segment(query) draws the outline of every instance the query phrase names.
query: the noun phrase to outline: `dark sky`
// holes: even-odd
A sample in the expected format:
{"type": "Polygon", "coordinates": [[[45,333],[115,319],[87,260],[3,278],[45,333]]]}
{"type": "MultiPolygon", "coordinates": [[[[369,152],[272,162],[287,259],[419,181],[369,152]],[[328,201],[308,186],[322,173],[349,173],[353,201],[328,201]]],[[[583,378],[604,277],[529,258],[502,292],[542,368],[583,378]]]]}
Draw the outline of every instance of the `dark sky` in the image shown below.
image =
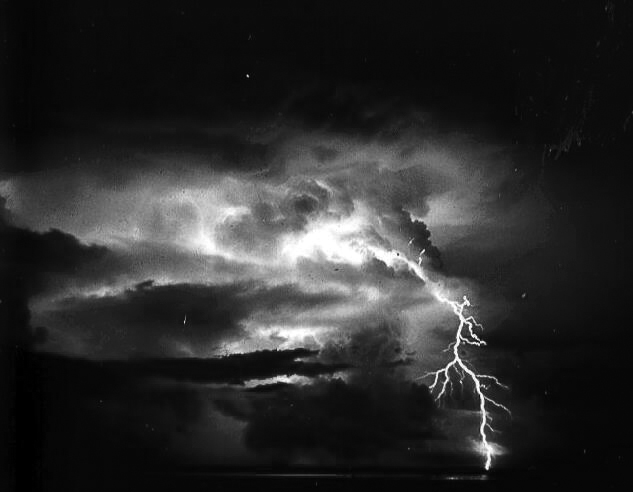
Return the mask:
{"type": "Polygon", "coordinates": [[[368,470],[381,473],[481,473],[476,404],[467,389],[439,407],[421,375],[446,363],[457,320],[437,296],[436,282],[451,300],[467,295],[489,345],[462,353],[478,370],[499,377],[511,389],[490,394],[513,411],[512,420],[495,413],[495,462],[490,477],[515,482],[534,476],[617,477],[631,464],[631,435],[625,406],[630,342],[628,271],[631,149],[633,11],[629,2],[327,2],[39,1],[3,2],[0,168],[0,306],[5,402],[2,421],[12,484],[35,491],[116,486],[146,472],[166,471],[166,483],[187,483],[183,470],[202,470],[211,482],[220,470],[368,470]],[[425,281],[412,270],[421,249],[425,281]]]}

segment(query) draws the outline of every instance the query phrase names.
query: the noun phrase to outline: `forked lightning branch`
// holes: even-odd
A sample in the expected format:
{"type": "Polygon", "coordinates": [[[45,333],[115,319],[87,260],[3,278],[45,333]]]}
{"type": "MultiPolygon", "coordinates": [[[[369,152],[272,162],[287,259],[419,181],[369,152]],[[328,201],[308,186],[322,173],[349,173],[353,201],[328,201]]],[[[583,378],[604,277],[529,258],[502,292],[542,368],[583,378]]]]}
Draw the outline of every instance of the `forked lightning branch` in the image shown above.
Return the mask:
{"type": "Polygon", "coordinates": [[[394,250],[388,251],[372,246],[366,248],[379,259],[390,265],[400,261],[406,263],[416,276],[429,285],[431,292],[436,299],[450,307],[459,321],[454,340],[449,345],[446,351],[452,353],[452,359],[441,369],[426,374],[418,379],[433,378],[429,388],[435,395],[435,399],[440,403],[451,394],[455,379],[463,390],[465,379],[471,383],[478,403],[480,417],[478,430],[482,454],[485,456],[484,469],[489,470],[492,464],[494,449],[488,437],[488,432],[493,432],[491,409],[497,409],[511,416],[511,412],[507,407],[488,396],[487,391],[490,385],[494,385],[504,389],[509,389],[495,377],[487,374],[480,374],[465,360],[460,355],[460,348],[464,345],[479,347],[485,346],[486,342],[477,334],[476,330],[483,330],[483,326],[472,316],[467,316],[464,312],[465,308],[470,306],[469,299],[465,295],[462,302],[452,301],[445,296],[437,284],[430,281],[422,266],[422,256],[425,250],[421,251],[417,263],[410,261],[402,254],[394,250]]]}

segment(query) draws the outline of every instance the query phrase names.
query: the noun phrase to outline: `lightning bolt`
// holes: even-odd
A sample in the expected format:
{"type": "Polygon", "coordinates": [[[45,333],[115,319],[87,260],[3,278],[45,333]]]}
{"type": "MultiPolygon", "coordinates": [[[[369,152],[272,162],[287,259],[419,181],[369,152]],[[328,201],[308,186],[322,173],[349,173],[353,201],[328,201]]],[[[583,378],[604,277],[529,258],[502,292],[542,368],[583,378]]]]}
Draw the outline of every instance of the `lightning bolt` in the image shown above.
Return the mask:
{"type": "Polygon", "coordinates": [[[395,250],[388,251],[372,246],[366,246],[366,249],[379,259],[390,265],[399,262],[404,262],[416,276],[429,285],[431,293],[440,302],[449,306],[459,321],[454,340],[450,343],[445,352],[451,351],[453,356],[451,360],[439,370],[427,373],[417,379],[432,377],[434,382],[428,387],[435,396],[435,400],[441,403],[453,390],[453,375],[456,376],[462,390],[464,386],[464,380],[470,380],[474,388],[474,392],[479,404],[480,419],[478,428],[482,452],[485,458],[484,469],[489,470],[492,464],[492,457],[495,451],[488,438],[488,432],[496,432],[492,425],[491,407],[501,410],[511,416],[511,412],[507,407],[488,396],[487,392],[488,386],[485,381],[504,389],[510,389],[492,375],[477,373],[459,354],[460,346],[465,345],[480,347],[486,346],[486,342],[476,333],[476,329],[483,331],[483,326],[472,316],[467,316],[464,312],[465,308],[471,305],[469,299],[464,294],[462,302],[450,300],[442,291],[440,284],[429,279],[422,267],[422,257],[425,250],[420,251],[417,264],[395,250]]]}
{"type": "Polygon", "coordinates": [[[486,391],[486,385],[482,382],[487,380],[501,388],[508,389],[508,387],[502,384],[496,377],[485,374],[479,374],[469,367],[459,354],[461,344],[473,345],[479,347],[487,345],[474,331],[474,327],[483,329],[482,325],[477,322],[473,316],[464,316],[464,308],[471,305],[468,299],[465,295],[462,302],[452,301],[441,296],[436,296],[440,301],[449,305],[459,320],[459,324],[454,341],[450,343],[446,350],[452,350],[453,358],[441,369],[427,373],[420,378],[433,377],[433,382],[428,388],[433,392],[438,388],[436,400],[440,401],[449,393],[448,386],[452,389],[451,370],[459,377],[459,382],[462,388],[464,379],[468,377],[473,383],[475,394],[479,401],[480,422],[479,429],[481,444],[485,458],[484,468],[489,471],[492,461],[493,449],[487,437],[487,431],[494,432],[492,425],[492,419],[488,405],[489,404],[505,412],[511,416],[511,412],[507,407],[487,396],[486,391]]]}
{"type": "MultiPolygon", "coordinates": [[[[474,394],[479,403],[479,411],[480,419],[478,429],[482,453],[485,457],[484,468],[490,470],[494,449],[488,437],[488,432],[496,432],[492,426],[491,410],[500,410],[511,416],[511,412],[507,407],[488,396],[488,389],[492,385],[505,389],[509,389],[492,375],[478,373],[459,353],[462,346],[484,347],[487,343],[478,335],[477,330],[483,331],[483,327],[473,316],[465,314],[465,309],[471,305],[469,300],[464,294],[462,302],[451,300],[443,288],[442,284],[429,278],[422,266],[422,261],[425,250],[420,251],[417,262],[411,260],[404,254],[394,249],[389,250],[365,242],[357,237],[352,241],[344,239],[329,229],[320,229],[317,234],[312,234],[300,250],[302,254],[314,247],[320,248],[331,261],[351,261],[359,265],[368,254],[392,267],[404,263],[421,280],[426,284],[434,297],[440,302],[449,306],[459,322],[454,340],[446,347],[445,352],[452,352],[453,358],[439,370],[427,373],[416,379],[433,378],[433,382],[429,387],[437,402],[441,403],[452,393],[455,379],[463,392],[466,382],[470,381],[474,390],[474,394]]],[[[413,244],[414,239],[408,242],[409,247],[413,244]]]]}

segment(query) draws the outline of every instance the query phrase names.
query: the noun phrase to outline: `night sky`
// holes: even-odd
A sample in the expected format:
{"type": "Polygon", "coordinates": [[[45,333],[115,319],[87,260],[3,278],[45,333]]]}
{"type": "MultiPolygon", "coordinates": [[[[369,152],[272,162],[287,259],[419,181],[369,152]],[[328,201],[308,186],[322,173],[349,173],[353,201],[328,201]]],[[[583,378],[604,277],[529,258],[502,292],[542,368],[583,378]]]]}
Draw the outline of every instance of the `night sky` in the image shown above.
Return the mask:
{"type": "Polygon", "coordinates": [[[4,1],[1,56],[0,223],[0,327],[3,473],[11,490],[84,490],[145,484],[148,490],[168,484],[183,488],[243,480],[256,470],[265,484],[326,485],[351,474],[418,483],[432,477],[474,477],[508,485],[576,479],[614,485],[633,463],[628,399],[631,339],[629,274],[633,96],[633,10],[627,1],[471,2],[218,2],[97,0],[89,2],[4,1]],[[509,388],[489,387],[491,397],[511,410],[512,418],[494,408],[493,467],[484,474],[478,432],[478,403],[469,384],[438,404],[424,374],[446,365],[459,321],[449,306],[437,299],[435,284],[452,301],[471,300],[467,312],[483,324],[484,347],[465,345],[459,352],[477,371],[498,377],[509,388]],[[418,258],[426,280],[414,274],[418,258]]]}

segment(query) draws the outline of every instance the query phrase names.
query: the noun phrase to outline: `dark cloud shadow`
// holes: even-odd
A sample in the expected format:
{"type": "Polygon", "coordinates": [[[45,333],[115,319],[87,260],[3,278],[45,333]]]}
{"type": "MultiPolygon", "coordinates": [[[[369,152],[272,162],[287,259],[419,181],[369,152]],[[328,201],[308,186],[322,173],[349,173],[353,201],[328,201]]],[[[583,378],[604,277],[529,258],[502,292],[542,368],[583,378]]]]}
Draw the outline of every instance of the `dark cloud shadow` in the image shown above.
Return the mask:
{"type": "Polygon", "coordinates": [[[69,276],[85,266],[100,260],[108,253],[107,248],[83,244],[73,236],[58,230],[52,230],[40,233],[17,227],[12,224],[10,214],[5,208],[6,200],[0,196],[0,317],[3,327],[0,340],[0,345],[29,347],[44,340],[46,336],[46,328],[39,327],[35,328],[30,326],[30,313],[28,302],[30,298],[46,289],[47,283],[51,275],[69,276]]]}
{"type": "Polygon", "coordinates": [[[404,449],[409,442],[423,440],[435,435],[430,421],[435,407],[427,387],[410,382],[377,380],[365,386],[334,379],[307,385],[277,385],[249,390],[244,402],[244,395],[233,398],[216,399],[215,403],[222,412],[247,422],[244,438],[248,447],[267,456],[275,463],[295,464],[305,459],[312,460],[318,457],[321,464],[351,464],[365,460],[371,462],[381,455],[399,446],[404,449]]]}
{"type": "Polygon", "coordinates": [[[303,349],[284,351],[267,351],[233,355],[217,359],[170,359],[97,361],[19,350],[12,365],[20,384],[15,387],[15,417],[13,423],[15,447],[11,448],[21,487],[33,489],[67,487],[85,481],[100,486],[125,476],[135,477],[138,473],[186,463],[176,443],[178,439],[194,439],[193,430],[199,425],[213,425],[205,411],[210,389],[206,385],[193,383],[241,384],[250,379],[265,379],[273,376],[299,374],[312,377],[346,369],[342,364],[328,364],[303,359],[315,358],[316,352],[303,349]]]}

